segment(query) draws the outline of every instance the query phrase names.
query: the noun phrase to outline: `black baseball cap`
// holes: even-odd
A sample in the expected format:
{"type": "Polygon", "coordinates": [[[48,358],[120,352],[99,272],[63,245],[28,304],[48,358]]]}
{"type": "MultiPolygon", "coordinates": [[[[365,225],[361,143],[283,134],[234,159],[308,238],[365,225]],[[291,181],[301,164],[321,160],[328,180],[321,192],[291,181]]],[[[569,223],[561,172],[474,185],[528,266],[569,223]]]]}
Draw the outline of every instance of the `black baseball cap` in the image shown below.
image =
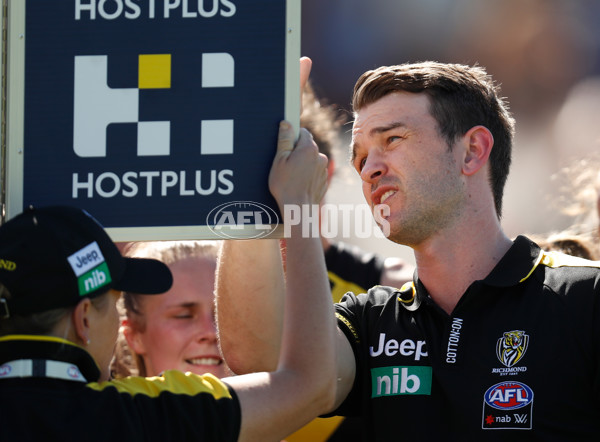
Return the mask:
{"type": "Polygon", "coordinates": [[[158,260],[123,257],[114,243],[97,220],[84,210],[66,206],[53,206],[40,208],[29,208],[0,226],[0,281],[11,294],[0,299],[0,318],[12,315],[26,315],[57,308],[73,306],[85,297],[93,298],[111,289],[143,294],[159,294],[168,291],[172,284],[172,274],[166,265],[158,260]]]}

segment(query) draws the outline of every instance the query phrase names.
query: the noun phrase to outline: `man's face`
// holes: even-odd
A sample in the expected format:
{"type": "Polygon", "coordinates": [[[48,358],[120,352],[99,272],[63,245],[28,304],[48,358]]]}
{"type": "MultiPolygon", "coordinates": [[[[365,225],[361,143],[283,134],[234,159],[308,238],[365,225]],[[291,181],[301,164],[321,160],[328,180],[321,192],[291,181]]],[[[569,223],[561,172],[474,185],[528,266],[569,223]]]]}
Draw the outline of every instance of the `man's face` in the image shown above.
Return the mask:
{"type": "Polygon", "coordinates": [[[389,207],[389,214],[386,218],[390,225],[390,239],[401,244],[416,246],[451,223],[460,212],[461,201],[465,196],[463,179],[461,173],[461,149],[449,150],[448,143],[439,135],[437,123],[429,111],[429,98],[423,94],[397,92],[388,95],[358,111],[353,127],[352,140],[352,163],[362,179],[364,196],[371,208],[383,203],[389,207]]]}

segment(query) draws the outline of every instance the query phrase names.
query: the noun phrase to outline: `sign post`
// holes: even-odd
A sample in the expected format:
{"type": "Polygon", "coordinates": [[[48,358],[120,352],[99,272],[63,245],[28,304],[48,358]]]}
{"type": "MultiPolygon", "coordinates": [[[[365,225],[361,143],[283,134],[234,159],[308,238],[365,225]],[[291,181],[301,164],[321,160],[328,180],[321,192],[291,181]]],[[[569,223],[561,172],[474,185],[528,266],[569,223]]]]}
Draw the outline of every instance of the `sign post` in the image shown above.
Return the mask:
{"type": "Polygon", "coordinates": [[[8,2],[7,59],[6,215],[9,219],[30,205],[64,204],[81,207],[96,217],[116,241],[161,239],[254,238],[280,234],[277,228],[281,216],[268,190],[267,179],[276,144],[279,120],[286,119],[298,128],[299,114],[300,0],[15,0],[8,2]]]}

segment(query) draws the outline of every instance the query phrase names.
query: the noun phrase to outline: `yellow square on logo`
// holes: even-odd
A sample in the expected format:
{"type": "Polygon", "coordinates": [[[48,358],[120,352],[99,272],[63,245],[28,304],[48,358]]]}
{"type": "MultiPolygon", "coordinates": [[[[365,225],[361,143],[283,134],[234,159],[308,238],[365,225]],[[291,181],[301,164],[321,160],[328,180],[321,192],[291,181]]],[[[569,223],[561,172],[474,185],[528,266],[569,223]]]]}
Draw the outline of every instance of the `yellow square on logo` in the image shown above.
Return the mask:
{"type": "Polygon", "coordinates": [[[143,89],[170,88],[171,82],[171,54],[140,54],[139,57],[138,82],[138,88],[143,89]]]}

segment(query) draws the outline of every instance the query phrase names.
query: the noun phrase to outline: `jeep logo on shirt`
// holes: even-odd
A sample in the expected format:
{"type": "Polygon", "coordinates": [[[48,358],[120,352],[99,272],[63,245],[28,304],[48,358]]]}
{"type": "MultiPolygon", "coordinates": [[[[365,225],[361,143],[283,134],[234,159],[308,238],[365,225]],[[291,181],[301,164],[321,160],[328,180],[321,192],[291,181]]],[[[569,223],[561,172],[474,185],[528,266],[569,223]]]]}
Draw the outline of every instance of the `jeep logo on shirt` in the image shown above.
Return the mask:
{"type": "Polygon", "coordinates": [[[394,339],[386,340],[386,336],[385,333],[380,333],[377,349],[372,346],[369,349],[371,357],[376,357],[382,355],[382,354],[389,357],[399,354],[402,356],[414,356],[414,361],[419,361],[423,357],[427,357],[428,353],[425,349],[425,340],[414,341],[410,339],[406,339],[400,342],[394,339]]]}

